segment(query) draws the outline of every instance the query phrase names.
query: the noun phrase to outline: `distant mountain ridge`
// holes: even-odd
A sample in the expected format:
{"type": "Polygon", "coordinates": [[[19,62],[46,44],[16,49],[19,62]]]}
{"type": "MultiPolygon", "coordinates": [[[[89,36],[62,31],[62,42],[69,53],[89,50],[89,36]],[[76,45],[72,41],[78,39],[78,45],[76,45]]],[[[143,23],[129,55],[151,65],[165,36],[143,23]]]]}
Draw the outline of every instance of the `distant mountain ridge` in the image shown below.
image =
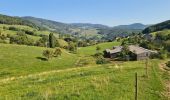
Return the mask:
{"type": "Polygon", "coordinates": [[[48,28],[47,27],[50,29],[57,29],[57,31],[59,27],[60,29],[64,27],[67,28],[71,27],[72,28],[84,28],[82,29],[86,28],[84,29],[93,28],[110,28],[106,25],[98,24],[84,23],[64,23],[50,20],[39,18],[32,17],[28,16],[24,17],[22,17],[22,19],[30,21],[40,26],[48,28]]]}
{"type": "Polygon", "coordinates": [[[32,17],[28,16],[24,17],[20,17],[23,19],[31,22],[41,27],[43,27],[53,31],[58,31],[67,30],[67,28],[72,27],[68,24],[63,23],[50,20],[39,18],[32,17]]]}
{"type": "Polygon", "coordinates": [[[135,29],[142,30],[146,28],[148,26],[140,23],[136,23],[128,25],[121,25],[113,27],[110,27],[106,25],[99,24],[83,23],[73,23],[67,24],[69,23],[64,23],[53,21],[40,18],[30,17],[21,17],[24,19],[32,22],[42,27],[45,27],[49,29],[60,31],[63,29],[68,30],[68,28],[78,28],[87,29],[91,28],[98,29],[124,29],[122,30],[129,29],[135,29]]]}
{"type": "Polygon", "coordinates": [[[111,28],[109,26],[100,24],[96,24],[86,23],[71,23],[71,25],[75,27],[86,28],[111,28]]]}
{"type": "Polygon", "coordinates": [[[63,30],[68,30],[68,28],[82,28],[89,29],[87,28],[102,29],[112,29],[110,28],[117,29],[143,29],[147,27],[148,26],[140,23],[136,23],[128,25],[121,25],[113,27],[110,27],[106,25],[99,24],[83,23],[64,23],[50,20],[39,18],[29,16],[23,17],[17,17],[4,15],[0,14],[0,23],[3,24],[15,24],[22,25],[22,24],[24,25],[37,27],[37,26],[46,28],[50,30],[62,31],[63,30]]]}
{"type": "Polygon", "coordinates": [[[148,25],[146,25],[139,23],[133,23],[135,24],[125,25],[121,25],[113,27],[116,29],[142,29],[142,30],[146,28],[148,25]]]}
{"type": "Polygon", "coordinates": [[[147,25],[144,25],[140,23],[136,23],[128,25],[121,25],[113,27],[108,27],[110,26],[100,24],[82,23],[65,23],[49,20],[41,18],[32,17],[28,16],[24,17],[17,17],[2,15],[0,15],[0,24],[11,24],[20,25],[24,25],[36,28],[43,30],[46,30],[55,32],[63,34],[68,34],[76,36],[85,37],[85,38],[88,37],[89,39],[89,36],[95,38],[100,38],[98,39],[104,38],[106,39],[115,37],[116,36],[126,36],[132,33],[138,33],[142,31],[143,29],[147,27],[147,25]]]}
{"type": "Polygon", "coordinates": [[[111,40],[112,39],[117,36],[124,37],[124,36],[128,36],[129,34],[143,32],[141,31],[147,27],[148,26],[140,23],[136,23],[128,25],[121,25],[113,27],[108,27],[110,26],[100,24],[82,23],[73,23],[67,24],[69,23],[64,23],[48,20],[40,18],[28,17],[23,17],[23,19],[30,21],[41,27],[44,27],[50,30],[56,31],[61,33],[72,34],[72,35],[79,34],[79,36],[88,36],[89,38],[89,35],[96,38],[102,38],[111,40]]]}

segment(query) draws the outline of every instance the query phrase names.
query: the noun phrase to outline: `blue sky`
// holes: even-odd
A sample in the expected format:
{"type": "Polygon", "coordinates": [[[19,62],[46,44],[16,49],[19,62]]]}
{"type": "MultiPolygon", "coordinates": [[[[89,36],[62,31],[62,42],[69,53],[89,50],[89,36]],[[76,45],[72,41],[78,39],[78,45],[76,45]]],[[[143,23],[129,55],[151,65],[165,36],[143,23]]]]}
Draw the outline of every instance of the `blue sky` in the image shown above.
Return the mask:
{"type": "Polygon", "coordinates": [[[0,13],[3,14],[15,16],[32,16],[37,17],[44,18],[57,21],[69,23],[92,23],[103,24],[111,26],[126,24],[136,23],[153,24],[170,19],[170,12],[169,14],[170,6],[170,0],[1,0],[0,5],[0,13]]]}

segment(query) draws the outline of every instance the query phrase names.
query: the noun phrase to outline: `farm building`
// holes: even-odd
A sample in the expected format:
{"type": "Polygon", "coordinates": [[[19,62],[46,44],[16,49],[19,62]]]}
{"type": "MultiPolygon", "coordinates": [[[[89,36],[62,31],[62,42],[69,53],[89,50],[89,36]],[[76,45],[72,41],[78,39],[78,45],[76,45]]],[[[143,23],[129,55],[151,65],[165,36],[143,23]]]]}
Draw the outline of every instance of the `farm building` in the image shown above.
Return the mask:
{"type": "MultiPolygon", "coordinates": [[[[132,45],[128,46],[130,52],[134,54],[135,56],[135,60],[143,60],[148,58],[153,54],[157,53],[157,51],[154,51],[143,48],[135,45],[132,45]]],[[[108,58],[116,58],[121,52],[123,48],[122,46],[114,46],[113,49],[106,49],[104,52],[104,56],[108,58]]]]}

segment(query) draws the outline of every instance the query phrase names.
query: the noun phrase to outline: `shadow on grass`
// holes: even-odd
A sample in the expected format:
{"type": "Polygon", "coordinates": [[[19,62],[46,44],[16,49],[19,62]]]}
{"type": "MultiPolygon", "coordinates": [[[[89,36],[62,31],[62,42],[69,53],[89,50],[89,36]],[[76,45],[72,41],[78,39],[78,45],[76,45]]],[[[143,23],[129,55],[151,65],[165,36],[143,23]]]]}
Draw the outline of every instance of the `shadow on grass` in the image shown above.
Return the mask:
{"type": "Polygon", "coordinates": [[[38,59],[42,61],[49,61],[45,58],[41,57],[35,57],[38,59]]]}

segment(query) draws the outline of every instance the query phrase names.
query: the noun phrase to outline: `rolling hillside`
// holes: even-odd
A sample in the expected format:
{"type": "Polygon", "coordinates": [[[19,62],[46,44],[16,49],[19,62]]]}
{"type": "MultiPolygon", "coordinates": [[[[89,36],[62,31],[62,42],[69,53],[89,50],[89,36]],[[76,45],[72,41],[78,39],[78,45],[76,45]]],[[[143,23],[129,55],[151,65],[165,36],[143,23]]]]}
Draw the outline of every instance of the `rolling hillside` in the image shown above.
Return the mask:
{"type": "MultiPolygon", "coordinates": [[[[138,80],[139,86],[138,91],[138,95],[141,100],[164,100],[167,98],[160,94],[164,91],[164,86],[163,81],[164,77],[162,76],[164,73],[160,72],[158,64],[162,61],[156,60],[151,60],[149,64],[149,79],[145,77],[144,63],[143,61],[131,62],[113,62],[109,64],[102,65],[98,65],[94,64],[92,58],[86,53],[90,51],[89,55],[94,54],[96,46],[86,47],[79,49],[78,54],[71,54],[64,50],[61,57],[55,58],[49,61],[45,61],[41,60],[42,52],[45,48],[33,47],[14,45],[0,44],[0,50],[1,54],[0,59],[0,69],[1,67],[0,76],[0,99],[5,99],[9,100],[14,99],[34,100],[39,99],[60,99],[58,100],[67,99],[77,99],[81,100],[94,98],[104,100],[121,100],[130,99],[130,100],[134,98],[134,76],[135,72],[138,72],[138,80]],[[88,64],[81,67],[76,66],[77,61],[81,58],[90,59],[88,64]]],[[[112,42],[108,43],[99,44],[99,46],[106,46],[101,49],[110,48],[115,45],[119,44],[112,42]]]]}
{"type": "Polygon", "coordinates": [[[39,27],[35,24],[29,21],[21,19],[22,18],[10,16],[0,14],[0,24],[4,24],[13,25],[21,25],[28,26],[38,29],[41,27],[39,27]]]}
{"type": "Polygon", "coordinates": [[[33,28],[28,26],[20,25],[14,25],[0,24],[0,31],[1,35],[10,36],[15,36],[20,33],[22,32],[23,33],[30,39],[33,39],[34,43],[35,42],[41,38],[41,36],[46,35],[47,36],[51,33],[48,31],[41,31],[38,29],[33,28]],[[24,32],[30,32],[33,34],[28,34],[24,32]]]}
{"type": "Polygon", "coordinates": [[[72,54],[69,53],[64,50],[63,51],[62,56],[59,57],[55,59],[56,58],[54,58],[49,61],[44,61],[43,58],[42,54],[43,50],[46,50],[46,48],[38,47],[26,46],[10,44],[0,44],[0,50],[1,54],[0,59],[0,69],[1,67],[0,75],[0,79],[7,77],[18,76],[31,74],[46,71],[57,70],[62,69],[76,67],[74,66],[76,62],[76,61],[78,58],[76,55],[72,54]]]}
{"type": "Polygon", "coordinates": [[[31,17],[27,16],[29,17],[22,17],[22,19],[29,21],[41,27],[47,28],[48,29],[52,31],[56,31],[60,32],[67,33],[67,30],[70,28],[74,28],[72,26],[64,23],[53,21],[39,18],[31,17]]]}
{"type": "MultiPolygon", "coordinates": [[[[69,68],[76,67],[76,62],[80,56],[90,56],[94,54],[95,54],[96,50],[95,51],[96,45],[89,47],[83,47],[79,49],[78,48],[77,54],[72,54],[65,50],[63,50],[63,52],[62,56],[56,59],[54,58],[48,62],[49,61],[43,61],[43,57],[42,54],[43,50],[45,50],[48,48],[29,46],[18,45],[12,44],[0,44],[0,50],[1,54],[0,59],[0,67],[2,70],[0,71],[1,75],[0,79],[1,78],[11,76],[26,75],[30,73],[35,73],[45,71],[55,70],[69,68]],[[6,74],[7,73],[9,74],[6,74]]],[[[103,46],[101,50],[101,53],[104,49],[109,48],[110,48],[115,45],[119,45],[119,43],[117,42],[112,42],[108,43],[104,43],[98,45],[100,46],[103,46]]],[[[61,40],[60,42],[62,42],[61,40]]]]}
{"type": "Polygon", "coordinates": [[[123,25],[115,26],[114,29],[132,29],[130,30],[135,29],[133,30],[137,29],[135,30],[141,30],[145,29],[148,25],[146,25],[139,23],[136,23],[128,25],[123,25]]]}
{"type": "Polygon", "coordinates": [[[119,36],[122,37],[127,36],[132,33],[138,33],[142,31],[142,30],[147,26],[139,23],[137,23],[129,25],[122,25],[113,27],[109,27],[105,25],[98,24],[82,23],[73,23],[71,24],[59,22],[54,21],[40,18],[30,17],[15,17],[3,15],[0,15],[0,23],[2,24],[15,25],[19,25],[28,26],[34,28],[35,30],[42,31],[51,31],[57,33],[65,34],[69,34],[75,37],[78,37],[84,39],[84,38],[88,39],[92,39],[101,40],[101,39],[106,40],[111,40],[115,37],[119,36]]]}
{"type": "Polygon", "coordinates": [[[71,24],[58,22],[44,19],[31,17],[23,17],[24,20],[27,20],[37,25],[38,26],[46,28],[52,31],[55,31],[67,34],[73,34],[71,35],[79,34],[80,37],[86,37],[86,36],[90,38],[94,38],[99,37],[99,41],[101,39],[107,39],[105,40],[113,39],[113,37],[118,36],[126,36],[132,33],[137,33],[141,32],[145,27],[146,29],[146,25],[145,25],[138,23],[133,24],[129,25],[123,25],[112,27],[111,27],[104,25],[99,24],[81,23],[73,23],[71,24]]]}
{"type": "Polygon", "coordinates": [[[170,20],[164,22],[162,22],[151,26],[146,28],[147,29],[143,30],[143,33],[147,34],[150,33],[158,31],[161,31],[166,29],[170,29],[170,20]]]}
{"type": "MultiPolygon", "coordinates": [[[[38,26],[48,29],[48,30],[58,32],[62,34],[68,34],[76,36],[74,37],[84,38],[88,38],[99,37],[99,39],[102,37],[99,33],[98,35],[98,30],[95,30],[97,29],[93,27],[89,28],[88,26],[88,28],[86,27],[85,29],[84,24],[80,27],[79,25],[81,24],[70,24],[58,22],[44,19],[40,18],[30,17],[22,17],[22,19],[29,21],[37,25],[38,26]]],[[[92,24],[87,24],[90,25],[92,24]]]]}
{"type": "MultiPolygon", "coordinates": [[[[160,60],[150,60],[149,65],[148,72],[149,78],[145,77],[145,61],[123,62],[111,61],[110,63],[101,65],[96,65],[96,60],[93,56],[96,52],[96,46],[102,47],[100,51],[102,54],[103,50],[122,44],[119,42],[114,42],[107,42],[92,46],[78,48],[77,54],[72,54],[62,48],[62,55],[56,58],[53,58],[48,61],[44,60],[45,59],[42,55],[43,50],[45,50],[48,48],[40,47],[29,46],[10,44],[0,44],[0,53],[1,51],[0,60],[0,99],[5,99],[9,100],[16,99],[32,100],[43,99],[60,99],[58,100],[67,99],[79,99],[77,100],[91,99],[95,98],[100,100],[123,100],[128,99],[130,100],[134,98],[134,76],[135,72],[138,72],[138,81],[139,85],[138,89],[138,95],[141,100],[164,100],[168,97],[160,94],[164,92],[165,85],[164,82],[168,75],[159,69],[159,64],[163,62],[160,60]]],[[[16,35],[20,31],[30,31],[34,32],[34,35],[26,35],[35,40],[39,39],[41,35],[47,35],[51,32],[47,31],[41,31],[35,28],[30,27],[25,25],[14,25],[0,24],[0,30],[1,34],[5,34],[16,35]]],[[[65,45],[69,45],[60,38],[59,43],[65,45]]]]}

